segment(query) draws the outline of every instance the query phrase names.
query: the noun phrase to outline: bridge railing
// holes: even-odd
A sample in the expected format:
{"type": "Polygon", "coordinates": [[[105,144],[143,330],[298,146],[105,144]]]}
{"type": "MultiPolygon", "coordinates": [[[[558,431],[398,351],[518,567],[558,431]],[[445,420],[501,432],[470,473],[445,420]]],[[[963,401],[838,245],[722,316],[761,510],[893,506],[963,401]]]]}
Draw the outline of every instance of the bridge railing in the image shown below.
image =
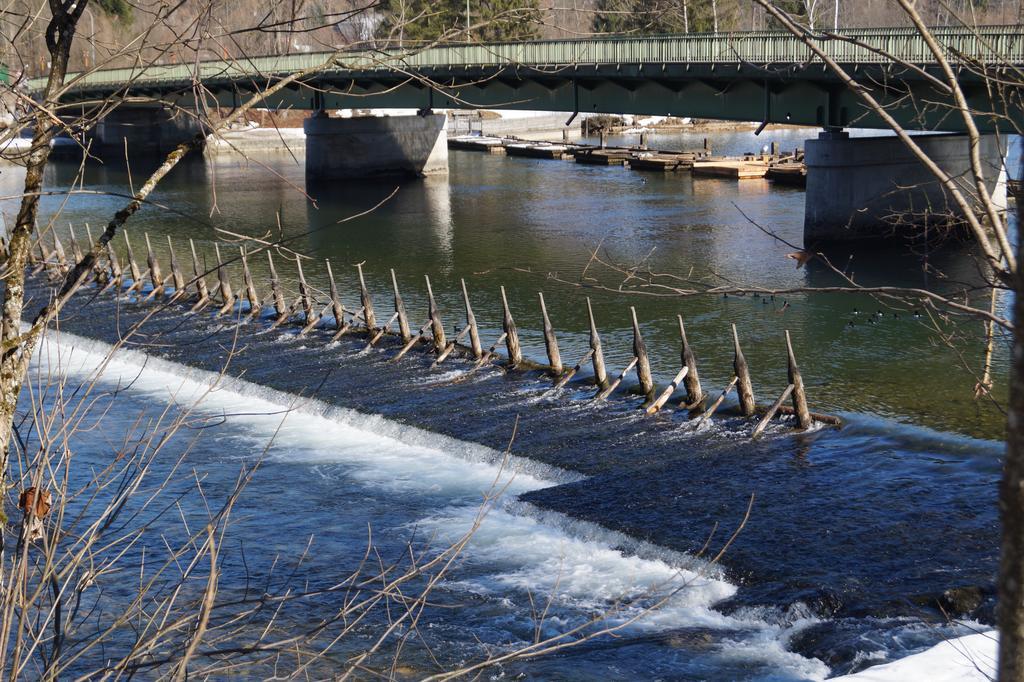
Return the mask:
{"type": "MultiPolygon", "coordinates": [[[[407,55],[401,59],[404,64],[420,67],[446,65],[482,65],[511,63],[553,65],[628,63],[799,63],[813,57],[813,53],[801,40],[787,32],[776,31],[729,34],[697,34],[657,37],[601,38],[561,41],[440,46],[407,55]]],[[[884,63],[892,58],[919,64],[933,62],[933,57],[924,39],[913,29],[862,29],[837,32],[846,40],[832,39],[819,42],[825,53],[841,62],[884,63]]],[[[1024,63],[1024,28],[1017,26],[983,27],[976,33],[961,29],[933,29],[937,40],[952,55],[961,54],[972,60],[984,63],[1024,63]]]]}
{"type": "MultiPolygon", "coordinates": [[[[787,32],[770,31],[728,34],[692,34],[669,36],[619,37],[484,44],[454,44],[418,49],[342,52],[329,72],[364,71],[425,68],[521,65],[557,68],[574,65],[601,64],[756,64],[794,64],[815,60],[812,51],[799,39],[787,32]]],[[[81,76],[75,87],[159,84],[186,84],[198,76],[198,80],[231,79],[289,73],[315,67],[329,58],[331,53],[313,53],[200,62],[197,75],[194,64],[158,65],[100,70],[81,76]]],[[[935,61],[924,39],[911,28],[843,30],[837,33],[846,40],[831,38],[818,43],[829,56],[843,63],[876,64],[896,60],[926,65],[935,61]]],[[[972,30],[961,28],[934,28],[935,38],[954,61],[963,59],[984,64],[1006,63],[1024,67],[1024,26],[987,26],[972,30]]],[[[30,82],[30,88],[43,87],[43,79],[30,82]]]]}

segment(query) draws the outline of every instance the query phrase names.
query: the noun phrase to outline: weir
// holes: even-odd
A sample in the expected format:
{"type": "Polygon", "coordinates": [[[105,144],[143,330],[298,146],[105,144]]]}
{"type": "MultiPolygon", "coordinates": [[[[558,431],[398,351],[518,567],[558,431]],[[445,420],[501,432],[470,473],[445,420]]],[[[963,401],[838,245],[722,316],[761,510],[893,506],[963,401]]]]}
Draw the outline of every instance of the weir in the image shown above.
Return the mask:
{"type": "MultiPolygon", "coordinates": [[[[239,256],[223,260],[219,243],[215,243],[216,265],[201,271],[191,243],[196,276],[185,283],[175,261],[165,278],[147,233],[147,269],[139,269],[125,232],[131,278],[127,280],[116,259],[84,273],[77,286],[95,285],[102,293],[110,282],[120,280],[113,295],[127,294],[139,303],[160,302],[182,314],[193,313],[212,305],[214,318],[233,314],[239,323],[269,321],[268,331],[285,324],[297,325],[299,337],[319,326],[333,333],[330,342],[355,329],[369,338],[366,351],[387,335],[403,345],[391,361],[397,362],[417,345],[426,345],[425,352],[435,355],[434,367],[454,353],[475,362],[464,374],[469,375],[485,364],[502,360],[495,349],[504,342],[507,352],[503,365],[507,371],[539,369],[552,380],[552,391],[564,387],[588,359],[594,360],[594,378],[585,380],[598,388],[591,400],[602,401],[611,396],[634,367],[643,401],[641,407],[650,415],[662,410],[690,374],[695,381],[686,385],[686,396],[678,403],[679,411],[700,416],[692,425],[696,429],[716,412],[734,385],[738,386],[741,416],[748,418],[762,415],[751,436],[757,438],[771,418],[777,414],[796,414],[798,430],[810,429],[814,422],[838,426],[842,421],[835,416],[810,412],[788,331],[784,335],[790,386],[770,409],[756,405],[750,374],[735,325],[731,328],[735,348],[734,377],[715,403],[704,413],[700,385],[696,380],[696,362],[680,317],[681,367],[673,381],[660,392],[651,374],[646,347],[635,308],[629,310],[633,333],[633,358],[612,382],[607,377],[598,327],[588,298],[587,306],[591,329],[591,350],[568,372],[560,364],[555,331],[544,311],[545,328],[550,364],[544,365],[524,359],[511,306],[503,286],[500,290],[503,314],[502,333],[486,353],[481,353],[479,337],[467,287],[462,283],[467,317],[453,340],[448,341],[429,277],[424,275],[428,301],[427,320],[414,337],[403,322],[396,334],[390,326],[405,317],[405,308],[395,282],[394,313],[382,327],[377,325],[372,296],[364,281],[362,263],[357,264],[361,307],[357,312],[348,311],[339,303],[333,272],[328,262],[330,300],[319,300],[303,274],[300,257],[295,258],[299,290],[297,300],[286,310],[270,247],[238,250],[239,256]],[[266,250],[270,266],[269,296],[260,297],[248,267],[249,257],[266,250]],[[232,287],[227,264],[241,262],[244,282],[241,288],[232,287]],[[218,285],[215,293],[205,288],[204,275],[217,273],[218,285]],[[792,396],[792,408],[784,409],[781,402],[792,396]],[[275,312],[265,317],[260,311],[271,305],[275,312]],[[187,288],[195,285],[196,295],[189,297],[187,288]],[[468,332],[472,345],[460,343],[468,332]],[[323,316],[328,309],[334,316],[323,316]]],[[[36,244],[42,259],[35,259],[36,248],[32,249],[33,265],[59,282],[75,269],[66,259],[55,234],[55,247],[51,252],[41,240],[36,244]]]]}

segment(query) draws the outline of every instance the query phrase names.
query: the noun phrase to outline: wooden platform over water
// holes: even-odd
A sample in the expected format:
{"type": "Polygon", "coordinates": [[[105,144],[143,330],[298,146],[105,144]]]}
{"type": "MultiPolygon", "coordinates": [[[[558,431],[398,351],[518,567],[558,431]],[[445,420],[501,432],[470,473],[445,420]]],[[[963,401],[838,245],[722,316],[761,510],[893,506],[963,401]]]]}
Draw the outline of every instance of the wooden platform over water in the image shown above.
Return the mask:
{"type": "Polygon", "coordinates": [[[499,147],[504,149],[506,142],[504,139],[496,137],[470,136],[461,136],[448,139],[448,148],[451,149],[475,151],[488,151],[493,148],[499,147]]]}
{"type": "Polygon", "coordinates": [[[531,158],[552,159],[556,159],[571,158],[572,154],[578,147],[574,145],[564,145],[545,143],[534,143],[520,142],[520,143],[505,144],[505,150],[507,155],[531,158]]]}
{"type": "Polygon", "coordinates": [[[604,148],[582,147],[577,149],[574,153],[576,163],[595,165],[623,165],[630,161],[633,157],[633,151],[623,148],[604,148]]]}
{"type": "Polygon", "coordinates": [[[803,187],[806,183],[806,170],[800,149],[790,153],[779,153],[777,145],[773,145],[772,152],[731,157],[712,157],[707,146],[702,150],[682,152],[619,147],[598,147],[590,145],[523,140],[512,137],[507,138],[476,136],[461,136],[448,139],[449,149],[469,150],[529,158],[560,160],[573,160],[577,163],[592,165],[621,165],[637,171],[668,172],[690,171],[696,177],[713,177],[737,180],[766,178],[781,184],[803,187]]]}
{"type": "Polygon", "coordinates": [[[638,170],[659,171],[663,172],[682,171],[690,171],[697,157],[696,153],[689,152],[676,154],[640,152],[633,155],[629,162],[630,169],[638,170]]]}
{"type": "Polygon", "coordinates": [[[766,173],[766,178],[776,183],[800,187],[806,187],[806,166],[801,162],[794,162],[790,163],[781,163],[771,166],[766,173]]]}
{"type": "Polygon", "coordinates": [[[695,162],[691,170],[694,176],[705,176],[730,178],[738,180],[764,178],[770,165],[766,162],[739,160],[721,159],[719,160],[704,160],[695,162]]]}

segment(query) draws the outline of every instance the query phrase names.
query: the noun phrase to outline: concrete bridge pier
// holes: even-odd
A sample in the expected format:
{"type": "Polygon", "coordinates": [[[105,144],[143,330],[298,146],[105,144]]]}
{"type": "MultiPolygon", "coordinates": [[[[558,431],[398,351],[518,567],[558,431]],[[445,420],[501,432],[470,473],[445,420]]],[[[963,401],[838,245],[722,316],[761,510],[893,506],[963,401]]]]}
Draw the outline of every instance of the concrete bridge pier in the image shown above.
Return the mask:
{"type": "MultiPolygon", "coordinates": [[[[900,236],[910,239],[938,233],[934,231],[963,225],[963,212],[919,159],[896,136],[851,138],[846,132],[828,131],[820,134],[818,139],[807,141],[805,147],[807,174],[804,244],[808,247],[827,242],[843,242],[900,236]]],[[[960,177],[962,190],[968,197],[974,193],[967,136],[957,134],[918,135],[915,142],[951,177],[960,177]]],[[[1006,207],[1005,143],[1005,137],[982,136],[981,156],[989,191],[1002,208],[1006,207]]]]}
{"type": "Polygon", "coordinates": [[[347,118],[331,118],[322,112],[304,121],[306,137],[306,175],[308,180],[352,179],[395,175],[414,177],[448,173],[448,155],[445,128],[446,117],[442,114],[426,113],[410,116],[366,116],[347,118]]]}
{"type": "Polygon", "coordinates": [[[159,105],[122,105],[111,111],[100,120],[92,131],[93,146],[99,151],[118,152],[122,157],[126,146],[129,155],[156,154],[169,152],[177,145],[189,140],[202,130],[202,125],[195,116],[159,105]]]}

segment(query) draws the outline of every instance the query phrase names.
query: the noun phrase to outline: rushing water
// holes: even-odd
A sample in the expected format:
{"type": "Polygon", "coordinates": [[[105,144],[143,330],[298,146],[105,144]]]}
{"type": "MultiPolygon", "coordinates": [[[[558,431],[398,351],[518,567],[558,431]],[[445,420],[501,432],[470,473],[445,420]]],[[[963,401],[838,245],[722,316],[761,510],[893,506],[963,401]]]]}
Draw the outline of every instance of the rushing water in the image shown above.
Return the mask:
{"type": "MultiPolygon", "coordinates": [[[[980,323],[950,350],[913,310],[891,309],[865,297],[798,293],[781,299],[632,297],[589,289],[611,369],[617,370],[632,355],[628,306],[636,306],[658,380],[665,383],[679,366],[675,314],[684,315],[706,390],[716,393],[731,374],[730,322],[738,326],[760,399],[765,403],[786,384],[783,331],[790,329],[814,409],[842,412],[848,425],[794,436],[778,425],[756,445],[748,441],[749,426],[727,414],[695,434],[678,411],[644,418],[629,395],[595,406],[581,382],[552,395],[540,374],[484,370],[465,377],[467,363],[456,359],[435,370],[421,354],[393,365],[394,345],[359,354],[365,339],[328,344],[329,332],[244,335],[230,372],[245,376],[201,405],[212,414],[241,412],[207,434],[188,461],[224,486],[236,475],[238,460],[256,456],[270,438],[291,395],[315,393],[317,400],[291,415],[246,497],[250,519],[232,529],[239,541],[260,547],[263,554],[298,552],[313,533],[323,561],[308,568],[314,583],[359,560],[367,523],[392,551],[421,528],[450,540],[468,526],[518,417],[516,477],[502,504],[488,518],[445,591],[465,608],[432,613],[450,665],[482,654],[475,640],[507,646],[532,638],[530,594],[554,597],[553,627],[576,623],[617,598],[699,576],[661,611],[614,639],[514,668],[530,674],[561,677],[818,678],[905,653],[949,635],[933,598],[951,587],[980,586],[986,602],[968,617],[989,621],[997,541],[995,490],[1001,452],[1002,416],[989,402],[972,399],[983,343],[980,323]],[[739,523],[753,493],[751,519],[717,568],[705,570],[693,557],[719,523],[709,548],[714,555],[739,523]],[[314,511],[288,533],[268,533],[266,518],[293,508],[296,494],[315,499],[314,511]]],[[[353,263],[361,262],[384,317],[392,267],[415,319],[426,313],[422,276],[429,273],[447,323],[461,316],[459,278],[466,278],[488,344],[500,330],[499,285],[505,285],[528,356],[543,358],[536,291],[543,291],[568,363],[586,349],[585,292],[547,277],[578,280],[592,253],[692,279],[785,288],[833,283],[827,272],[796,269],[786,246],[751,224],[745,215],[795,245],[800,242],[804,193],[758,181],[733,182],[454,152],[450,176],[405,184],[373,214],[345,221],[390,196],[393,184],[342,183],[310,187],[311,203],[297,189],[305,186],[301,164],[284,155],[183,165],[170,176],[147,208],[131,221],[137,255],[145,230],[163,255],[168,234],[179,244],[189,236],[208,257],[217,226],[248,236],[295,238],[289,245],[315,258],[303,268],[314,286],[324,287],[323,258],[330,258],[349,307],[356,307],[353,263]]],[[[233,332],[205,316],[156,318],[146,327],[145,350],[160,356],[120,398],[138,410],[157,410],[181,381],[198,386],[222,366],[233,332]]],[[[926,255],[930,268],[922,270],[920,254],[856,253],[850,267],[858,279],[950,288],[949,280],[976,280],[975,260],[963,248],[948,248],[926,255]]],[[[139,312],[138,305],[99,299],[62,320],[88,366],[139,312]]],[[[57,225],[102,224],[123,199],[88,193],[69,200],[57,225]]],[[[123,194],[130,183],[125,167],[89,165],[84,187],[123,194]]],[[[761,144],[747,133],[714,136],[716,151],[745,151],[761,144]]],[[[78,166],[55,165],[47,179],[50,189],[68,188],[78,166]]],[[[139,372],[142,356],[124,355],[104,380],[139,372]]],[[[997,387],[1005,383],[1005,347],[997,347],[997,387]]],[[[693,139],[653,139],[651,145],[693,147],[693,139]]],[[[788,149],[805,133],[776,134],[788,149]]],[[[60,208],[61,197],[46,197],[47,216],[60,208]]],[[[611,274],[593,269],[587,273],[617,285],[611,274]]],[[[10,172],[5,193],[15,193],[18,176],[10,172]]]]}

